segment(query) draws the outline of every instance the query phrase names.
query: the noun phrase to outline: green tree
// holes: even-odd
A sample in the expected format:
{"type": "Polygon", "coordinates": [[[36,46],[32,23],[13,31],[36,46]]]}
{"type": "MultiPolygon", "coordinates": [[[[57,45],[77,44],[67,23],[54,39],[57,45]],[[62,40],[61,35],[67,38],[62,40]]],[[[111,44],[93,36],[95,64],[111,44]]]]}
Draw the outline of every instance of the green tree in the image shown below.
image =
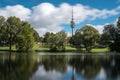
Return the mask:
{"type": "Polygon", "coordinates": [[[33,34],[35,42],[40,42],[41,41],[41,37],[39,35],[36,30],[33,29],[33,34]]]}
{"type": "Polygon", "coordinates": [[[117,25],[118,26],[112,25],[114,24],[105,25],[104,28],[102,36],[104,43],[105,45],[106,43],[109,47],[111,52],[112,51],[120,52],[120,18],[118,18],[117,25]]]}
{"type": "Polygon", "coordinates": [[[102,44],[107,45],[110,49],[110,51],[113,51],[120,52],[120,18],[119,16],[117,23],[116,22],[117,25],[112,24],[106,25],[104,27],[103,33],[101,37],[102,43],[102,44]]]}
{"type": "Polygon", "coordinates": [[[18,51],[31,51],[33,47],[34,43],[34,41],[33,32],[34,32],[32,28],[31,29],[31,25],[27,22],[22,22],[22,24],[20,28],[19,35],[18,33],[17,38],[16,47],[18,51]]]}
{"type": "Polygon", "coordinates": [[[119,17],[117,22],[117,26],[115,30],[116,32],[116,38],[113,44],[114,45],[110,45],[113,46],[114,51],[119,52],[120,52],[120,17],[119,17]]]}
{"type": "Polygon", "coordinates": [[[85,47],[87,52],[90,52],[92,48],[96,45],[97,40],[98,40],[100,35],[98,31],[96,29],[89,25],[86,25],[80,29],[78,29],[75,33],[75,39],[74,37],[75,42],[75,46],[79,48],[81,48],[83,45],[85,47]]]}
{"type": "Polygon", "coordinates": [[[101,36],[101,44],[108,46],[113,42],[114,42],[114,41],[116,37],[116,33],[115,26],[112,24],[108,24],[110,25],[105,25],[104,28],[103,32],[101,36]]]}
{"type": "Polygon", "coordinates": [[[18,18],[14,16],[15,17],[9,17],[5,22],[5,18],[1,16],[0,19],[0,43],[3,43],[9,46],[9,50],[11,51],[13,45],[15,45],[18,51],[28,51],[32,49],[33,48],[34,40],[34,36],[33,38],[35,30],[31,28],[31,26],[28,22],[24,22],[22,21],[18,18]]]}
{"type": "Polygon", "coordinates": [[[5,41],[4,39],[5,35],[3,34],[4,28],[3,28],[5,24],[5,18],[2,16],[0,16],[0,45],[3,45],[5,41]]]}
{"type": "Polygon", "coordinates": [[[2,16],[0,16],[0,28],[4,25],[5,21],[5,18],[2,16]]]}
{"type": "Polygon", "coordinates": [[[44,41],[48,47],[49,47],[51,51],[56,51],[57,50],[64,51],[65,50],[65,46],[67,42],[66,43],[67,39],[67,35],[65,31],[61,31],[57,33],[56,34],[48,32],[46,33],[44,37],[44,41]]]}
{"type": "Polygon", "coordinates": [[[17,35],[20,30],[19,29],[21,26],[21,21],[18,17],[17,19],[14,15],[14,17],[9,17],[6,22],[4,28],[4,33],[6,37],[6,41],[9,45],[9,49],[11,52],[12,46],[13,45],[15,44],[17,35]]]}
{"type": "Polygon", "coordinates": [[[52,35],[55,35],[53,33],[47,32],[46,32],[44,36],[43,42],[44,42],[46,47],[50,46],[49,45],[50,39],[52,35]]]}
{"type": "Polygon", "coordinates": [[[57,46],[59,47],[57,48],[64,51],[65,50],[65,46],[67,43],[67,35],[65,31],[61,31],[57,33],[56,36],[58,37],[56,37],[58,41],[57,46]]]}
{"type": "Polygon", "coordinates": [[[72,37],[68,37],[68,42],[70,46],[74,46],[75,44],[75,38],[74,40],[75,36],[73,35],[72,37]]]}

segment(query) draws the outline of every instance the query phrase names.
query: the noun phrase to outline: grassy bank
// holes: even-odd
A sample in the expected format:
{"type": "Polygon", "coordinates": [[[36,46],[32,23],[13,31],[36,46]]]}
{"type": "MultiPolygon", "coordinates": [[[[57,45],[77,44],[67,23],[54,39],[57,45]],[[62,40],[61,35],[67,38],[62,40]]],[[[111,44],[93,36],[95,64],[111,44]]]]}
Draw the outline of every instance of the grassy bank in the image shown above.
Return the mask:
{"type": "Polygon", "coordinates": [[[109,52],[109,49],[107,48],[94,48],[96,49],[92,49],[92,52],[96,53],[99,52],[109,52]]]}
{"type": "MultiPolygon", "coordinates": [[[[37,45],[35,45],[33,49],[38,52],[48,52],[49,50],[49,48],[44,47],[37,45]]],[[[94,50],[93,48],[91,52],[95,53],[104,52],[109,52],[108,48],[94,48],[94,50]]],[[[66,46],[66,52],[77,52],[79,51],[75,48],[68,46],[66,46]]],[[[0,47],[0,51],[9,51],[9,47],[0,47]]],[[[12,47],[12,51],[16,51],[15,47],[12,47]]],[[[85,51],[85,48],[81,49],[84,51],[85,51]]]]}

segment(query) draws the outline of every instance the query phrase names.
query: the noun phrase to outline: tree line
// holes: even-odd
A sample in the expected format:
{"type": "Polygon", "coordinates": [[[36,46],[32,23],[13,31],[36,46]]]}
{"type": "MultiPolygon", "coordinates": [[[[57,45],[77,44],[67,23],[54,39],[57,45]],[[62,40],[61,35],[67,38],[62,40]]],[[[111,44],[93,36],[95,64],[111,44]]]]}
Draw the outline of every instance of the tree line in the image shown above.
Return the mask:
{"type": "Polygon", "coordinates": [[[115,23],[117,24],[110,24],[102,26],[104,27],[103,33],[101,35],[98,30],[96,30],[93,26],[89,25],[86,25],[81,28],[76,30],[75,35],[71,37],[67,37],[67,33],[66,35],[65,31],[62,31],[55,34],[53,33],[48,32],[46,33],[45,34],[43,38],[43,43],[46,43],[46,46],[50,48],[50,50],[60,50],[58,49],[65,51],[65,46],[68,45],[69,45],[78,49],[79,50],[83,50],[81,49],[85,48],[86,52],[92,52],[90,51],[94,48],[105,48],[105,47],[109,48],[110,51],[120,52],[120,17],[119,17],[117,22],[115,23]],[[65,35],[63,36],[61,36],[57,34],[65,35]]]}
{"type": "Polygon", "coordinates": [[[18,52],[19,51],[29,51],[33,49],[34,43],[34,42],[38,42],[42,43],[52,51],[65,51],[66,45],[68,45],[77,48],[78,50],[82,50],[82,48],[85,48],[86,52],[91,52],[91,49],[97,47],[109,47],[110,51],[113,51],[120,52],[120,18],[118,18],[116,25],[112,24],[106,25],[105,24],[103,32],[101,35],[93,26],[89,25],[86,25],[81,28],[76,30],[75,35],[71,37],[68,37],[66,32],[64,31],[63,30],[56,33],[48,32],[45,33],[43,37],[40,37],[39,35],[31,26],[27,21],[23,21],[18,18],[14,16],[9,17],[6,19],[2,16],[0,16],[0,46],[9,46],[9,50],[11,51],[12,46],[15,46],[18,52]]]}
{"type": "Polygon", "coordinates": [[[0,45],[3,46],[9,46],[9,50],[11,51],[12,50],[12,46],[15,46],[18,52],[19,51],[31,51],[33,48],[34,43],[35,39],[34,34],[35,36],[37,32],[35,31],[27,21],[22,21],[18,18],[14,16],[9,17],[6,19],[2,16],[0,16],[0,45]]]}
{"type": "Polygon", "coordinates": [[[101,36],[102,43],[100,44],[103,44],[109,47],[111,52],[112,51],[120,52],[120,18],[119,16],[117,23],[116,24],[112,24],[106,25],[104,27],[103,34],[101,36]]]}

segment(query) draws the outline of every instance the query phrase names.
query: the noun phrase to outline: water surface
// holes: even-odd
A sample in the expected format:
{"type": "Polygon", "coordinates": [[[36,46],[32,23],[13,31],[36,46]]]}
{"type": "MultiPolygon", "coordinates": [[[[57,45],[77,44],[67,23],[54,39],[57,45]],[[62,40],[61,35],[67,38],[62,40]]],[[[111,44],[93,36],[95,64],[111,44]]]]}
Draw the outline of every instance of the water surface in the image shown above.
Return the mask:
{"type": "Polygon", "coordinates": [[[40,52],[42,53],[33,53],[35,54],[29,53],[25,54],[27,53],[21,54],[23,53],[16,54],[12,53],[12,55],[9,55],[9,53],[0,53],[0,80],[120,80],[120,55],[118,54],[114,55],[111,53],[112,54],[99,53],[101,54],[96,54],[90,55],[92,54],[77,53],[79,54],[71,53],[61,53],[57,54],[49,53],[44,53],[40,52]]]}

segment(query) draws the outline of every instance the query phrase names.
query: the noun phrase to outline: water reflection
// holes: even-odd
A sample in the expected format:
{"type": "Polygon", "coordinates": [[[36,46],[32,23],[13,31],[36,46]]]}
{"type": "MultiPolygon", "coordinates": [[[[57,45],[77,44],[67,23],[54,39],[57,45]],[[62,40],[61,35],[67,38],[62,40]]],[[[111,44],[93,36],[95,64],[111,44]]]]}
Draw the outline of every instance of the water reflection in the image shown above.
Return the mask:
{"type": "Polygon", "coordinates": [[[28,54],[13,54],[10,56],[6,54],[0,54],[0,80],[107,80],[105,79],[112,80],[119,80],[120,78],[120,56],[118,55],[80,55],[46,55],[28,54]]]}
{"type": "Polygon", "coordinates": [[[37,67],[35,63],[32,59],[33,58],[29,55],[19,55],[15,54],[17,55],[10,55],[12,56],[8,55],[4,55],[0,56],[0,80],[29,80],[29,77],[33,75],[32,74],[37,70],[37,67]]]}

